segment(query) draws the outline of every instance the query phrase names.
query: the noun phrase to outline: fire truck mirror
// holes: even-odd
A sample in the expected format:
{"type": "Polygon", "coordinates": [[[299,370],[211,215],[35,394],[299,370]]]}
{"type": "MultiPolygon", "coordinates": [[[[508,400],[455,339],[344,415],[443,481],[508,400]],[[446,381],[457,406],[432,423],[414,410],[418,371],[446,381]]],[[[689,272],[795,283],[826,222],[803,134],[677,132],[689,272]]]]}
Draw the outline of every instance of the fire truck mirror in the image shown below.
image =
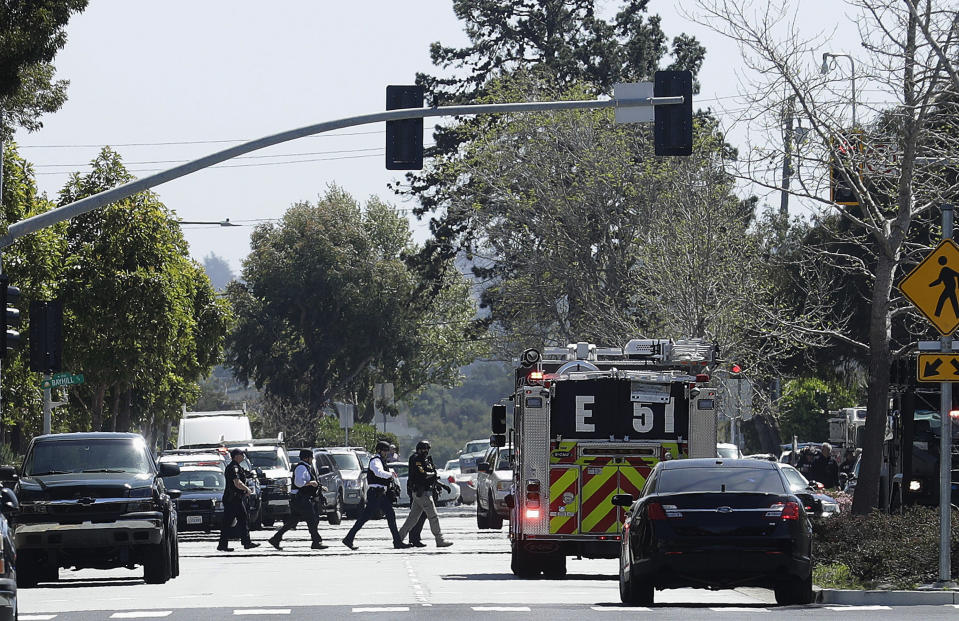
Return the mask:
{"type": "MultiPolygon", "coordinates": [[[[507,429],[507,416],[506,405],[499,403],[492,405],[491,412],[491,429],[493,434],[501,435],[506,433],[507,429]]],[[[496,445],[500,447],[504,445],[496,445]]]]}
{"type": "Polygon", "coordinates": [[[478,471],[481,472],[485,473],[489,473],[491,470],[490,464],[487,462],[480,462],[477,466],[478,471]]]}
{"type": "Polygon", "coordinates": [[[520,360],[522,367],[531,367],[537,364],[541,359],[541,355],[538,350],[531,348],[524,351],[521,356],[520,360]]]}
{"type": "Polygon", "coordinates": [[[490,436],[490,446],[498,448],[506,446],[506,434],[494,434],[490,436]]]}

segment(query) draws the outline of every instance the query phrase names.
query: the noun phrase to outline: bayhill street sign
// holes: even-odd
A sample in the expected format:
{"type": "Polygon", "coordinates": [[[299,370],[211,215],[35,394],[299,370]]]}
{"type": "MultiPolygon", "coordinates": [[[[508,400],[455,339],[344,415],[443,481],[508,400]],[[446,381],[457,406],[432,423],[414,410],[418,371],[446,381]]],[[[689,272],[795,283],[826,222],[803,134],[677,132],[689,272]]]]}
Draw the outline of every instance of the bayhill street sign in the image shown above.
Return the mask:
{"type": "Polygon", "coordinates": [[[959,246],[951,239],[945,239],[914,268],[899,284],[900,291],[936,328],[943,335],[952,334],[959,326],[959,246]]]}

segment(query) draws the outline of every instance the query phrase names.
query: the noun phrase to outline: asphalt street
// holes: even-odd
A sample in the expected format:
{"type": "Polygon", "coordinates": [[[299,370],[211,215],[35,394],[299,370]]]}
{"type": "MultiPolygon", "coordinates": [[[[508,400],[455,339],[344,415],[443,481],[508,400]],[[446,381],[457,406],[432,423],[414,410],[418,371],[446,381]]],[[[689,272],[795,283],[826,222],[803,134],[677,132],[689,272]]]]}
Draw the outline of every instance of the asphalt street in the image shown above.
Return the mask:
{"type": "MultiPolygon", "coordinates": [[[[339,542],[353,521],[332,527],[321,521],[321,532],[330,549],[313,552],[304,527],[288,534],[280,553],[265,543],[272,530],[256,531],[253,538],[264,545],[248,552],[238,545],[233,553],[216,552],[216,533],[181,533],[181,576],[163,585],[144,585],[141,570],[61,570],[60,581],[19,591],[20,621],[77,621],[130,618],[203,619],[229,617],[340,619],[361,616],[384,620],[395,619],[608,619],[645,618],[656,619],[768,619],[786,611],[776,607],[771,591],[760,589],[717,591],[681,589],[656,592],[657,605],[650,609],[625,608],[620,605],[615,560],[568,560],[569,575],[563,580],[520,580],[510,573],[506,531],[479,531],[471,507],[440,509],[444,534],[456,544],[440,550],[431,545],[422,549],[393,550],[385,521],[370,521],[355,540],[360,549],[352,552],[339,542]]],[[[809,606],[788,608],[788,614],[807,619],[844,619],[957,618],[956,606],[887,608],[809,606]]]]}

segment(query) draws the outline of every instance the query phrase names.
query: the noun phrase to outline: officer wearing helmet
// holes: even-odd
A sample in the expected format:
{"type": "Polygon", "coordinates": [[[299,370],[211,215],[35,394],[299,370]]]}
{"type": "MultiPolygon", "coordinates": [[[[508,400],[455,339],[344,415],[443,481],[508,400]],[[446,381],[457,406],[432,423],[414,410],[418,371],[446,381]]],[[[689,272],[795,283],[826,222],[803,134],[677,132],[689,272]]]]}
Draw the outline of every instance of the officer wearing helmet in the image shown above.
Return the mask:
{"type": "Polygon", "coordinates": [[[431,448],[430,442],[422,440],[416,445],[416,452],[410,459],[408,480],[411,491],[411,510],[405,522],[399,532],[401,541],[407,536],[417,523],[421,516],[425,514],[436,542],[437,547],[446,547],[451,546],[452,542],[445,540],[442,534],[434,502],[433,491],[438,482],[438,477],[435,466],[429,453],[431,448]]]}
{"type": "Polygon", "coordinates": [[[368,486],[366,505],[362,513],[348,533],[342,540],[343,544],[352,550],[358,549],[354,542],[355,536],[365,523],[379,511],[383,512],[392,535],[394,548],[401,549],[412,547],[403,542],[397,530],[395,515],[392,504],[393,498],[390,492],[391,488],[398,486],[387,464],[391,449],[389,442],[379,441],[376,446],[376,454],[372,456],[369,462],[367,474],[368,486]]]}

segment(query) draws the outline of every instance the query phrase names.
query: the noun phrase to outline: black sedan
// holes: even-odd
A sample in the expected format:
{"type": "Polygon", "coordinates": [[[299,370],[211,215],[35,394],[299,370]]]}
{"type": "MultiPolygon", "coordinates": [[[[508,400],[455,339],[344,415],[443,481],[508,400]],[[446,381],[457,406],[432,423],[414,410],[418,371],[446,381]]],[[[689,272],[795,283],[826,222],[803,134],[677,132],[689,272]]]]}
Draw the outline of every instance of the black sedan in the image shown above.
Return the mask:
{"type": "Polygon", "coordinates": [[[632,605],[649,605],[653,603],[655,589],[693,587],[714,589],[756,586],[774,589],[777,602],[782,605],[805,604],[812,602],[811,554],[812,530],[803,505],[788,489],[784,476],[775,463],[755,460],[684,459],[661,462],[653,469],[638,500],[627,494],[613,496],[613,504],[630,508],[624,525],[620,562],[620,591],[622,602],[632,605]]]}

